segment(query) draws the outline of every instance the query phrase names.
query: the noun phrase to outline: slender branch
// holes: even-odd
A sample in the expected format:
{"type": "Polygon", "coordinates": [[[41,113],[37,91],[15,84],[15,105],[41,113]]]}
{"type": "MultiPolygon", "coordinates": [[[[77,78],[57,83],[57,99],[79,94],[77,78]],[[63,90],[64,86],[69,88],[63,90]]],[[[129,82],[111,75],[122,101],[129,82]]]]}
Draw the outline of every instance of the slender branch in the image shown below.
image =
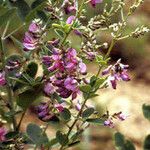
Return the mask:
{"type": "Polygon", "coordinates": [[[1,40],[2,39],[4,39],[4,37],[8,29],[10,22],[10,20],[8,20],[4,30],[2,36],[1,40]]]}
{"type": "MultiPolygon", "coordinates": [[[[9,81],[8,70],[5,68],[6,62],[5,58],[6,56],[4,48],[4,41],[2,36],[1,40],[0,45],[2,57],[2,66],[5,71],[5,78],[7,82],[6,86],[8,97],[8,99],[10,111],[14,112],[15,110],[14,109],[13,96],[11,88],[9,84],[9,81]]],[[[14,115],[11,115],[12,119],[12,122],[14,131],[16,131],[16,120],[14,115]]],[[[8,32],[6,30],[3,31],[8,32]]],[[[4,33],[3,35],[5,35],[4,33]]]]}
{"type": "Polygon", "coordinates": [[[20,120],[16,129],[18,132],[20,128],[24,117],[26,113],[26,109],[22,114],[20,120]]]}
{"type": "Polygon", "coordinates": [[[76,14],[75,18],[72,24],[71,25],[69,30],[68,33],[67,32],[63,40],[62,39],[62,44],[61,42],[60,47],[63,46],[63,45],[65,42],[67,38],[71,32],[73,27],[75,23],[77,18],[79,18],[81,12],[84,4],[85,2],[85,0],[82,0],[82,2],[79,9],[76,14]]]}
{"type": "Polygon", "coordinates": [[[128,35],[118,38],[117,37],[117,41],[126,39],[132,36],[133,35],[128,35]]]}
{"type": "Polygon", "coordinates": [[[104,55],[104,59],[105,59],[109,56],[112,49],[116,41],[115,39],[112,39],[110,46],[105,56],[104,55]]]}
{"type": "Polygon", "coordinates": [[[25,25],[25,23],[23,24],[13,31],[4,37],[3,35],[4,41],[6,39],[16,32],[25,25]]]}

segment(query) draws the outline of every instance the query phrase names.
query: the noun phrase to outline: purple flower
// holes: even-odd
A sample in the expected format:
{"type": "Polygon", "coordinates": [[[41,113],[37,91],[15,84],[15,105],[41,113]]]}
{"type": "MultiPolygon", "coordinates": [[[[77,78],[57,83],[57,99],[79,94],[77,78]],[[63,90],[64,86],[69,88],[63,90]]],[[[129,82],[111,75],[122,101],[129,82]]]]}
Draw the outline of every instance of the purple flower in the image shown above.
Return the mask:
{"type": "Polygon", "coordinates": [[[33,50],[37,48],[38,40],[35,38],[34,38],[32,34],[28,32],[26,32],[25,35],[23,42],[24,50],[26,51],[33,50]]]}
{"type": "Polygon", "coordinates": [[[123,81],[130,81],[130,79],[129,75],[128,75],[126,70],[122,71],[124,72],[121,72],[120,76],[123,81]]]}
{"type": "Polygon", "coordinates": [[[62,60],[61,55],[58,54],[54,55],[56,54],[52,55],[53,64],[48,68],[49,71],[53,71],[58,69],[60,71],[64,71],[63,61],[62,60]]]}
{"type": "Polygon", "coordinates": [[[76,35],[81,36],[82,36],[82,34],[79,30],[75,29],[74,32],[76,35]]]}
{"type": "Polygon", "coordinates": [[[66,55],[66,59],[65,62],[66,66],[65,67],[67,71],[71,73],[72,72],[76,71],[78,62],[77,57],[77,53],[75,49],[70,48],[69,50],[68,48],[68,51],[66,55]]]}
{"type": "Polygon", "coordinates": [[[110,119],[108,119],[104,121],[104,126],[111,127],[109,128],[114,128],[114,124],[112,120],[110,119]]]}
{"type": "Polygon", "coordinates": [[[53,85],[49,82],[47,82],[44,87],[44,92],[48,95],[53,94],[55,91],[55,89],[53,85]]]}
{"type": "Polygon", "coordinates": [[[112,88],[115,89],[116,89],[117,85],[117,80],[115,76],[109,76],[108,79],[108,84],[111,84],[112,88]]]}
{"type": "Polygon", "coordinates": [[[75,20],[75,16],[72,16],[68,17],[68,18],[66,22],[68,24],[73,24],[71,23],[75,20]]]}
{"type": "Polygon", "coordinates": [[[76,91],[77,89],[77,84],[78,84],[77,80],[74,79],[70,77],[68,77],[64,82],[64,84],[65,88],[72,91],[76,91]]]}
{"type": "Polygon", "coordinates": [[[126,120],[127,116],[126,115],[125,116],[122,112],[117,115],[117,116],[120,121],[122,121],[126,120]]]}
{"type": "Polygon", "coordinates": [[[130,78],[128,74],[127,73],[127,69],[130,67],[127,65],[125,65],[119,62],[122,60],[119,59],[113,66],[111,65],[107,67],[109,68],[106,68],[106,69],[102,71],[102,75],[106,75],[108,74],[109,76],[107,80],[108,84],[110,83],[113,89],[116,89],[117,83],[117,81],[121,81],[119,80],[126,81],[130,81],[130,78]]]}
{"type": "Polygon", "coordinates": [[[29,27],[29,31],[32,33],[40,33],[41,32],[41,28],[39,24],[33,21],[30,25],[29,27]]]}
{"type": "Polygon", "coordinates": [[[37,111],[39,119],[41,119],[43,121],[50,121],[54,116],[54,115],[51,111],[50,107],[49,106],[49,102],[45,103],[47,102],[43,102],[37,107],[37,111]]]}
{"type": "Polygon", "coordinates": [[[42,57],[42,61],[44,65],[45,64],[47,66],[49,66],[52,62],[52,57],[47,55],[46,55],[42,57]]]}
{"type": "Polygon", "coordinates": [[[28,32],[26,32],[23,40],[24,51],[28,51],[36,49],[38,47],[39,41],[42,35],[41,36],[42,30],[40,23],[35,21],[31,21],[33,22],[30,24],[28,32]]]}
{"type": "Polygon", "coordinates": [[[76,110],[79,111],[81,110],[81,103],[79,99],[75,105],[76,110]]]}
{"type": "Polygon", "coordinates": [[[79,64],[79,69],[81,74],[85,75],[87,72],[87,68],[85,64],[81,61],[79,64]]]}
{"type": "Polygon", "coordinates": [[[20,78],[22,74],[21,72],[17,72],[15,75],[16,78],[20,78]]]}
{"type": "Polygon", "coordinates": [[[0,86],[4,86],[6,83],[5,76],[5,72],[0,72],[0,86]]]}
{"type": "Polygon", "coordinates": [[[55,104],[54,107],[60,112],[61,112],[65,109],[64,108],[63,104],[55,104]]]}
{"type": "Polygon", "coordinates": [[[84,51],[86,55],[86,58],[91,61],[93,61],[94,60],[97,53],[96,52],[88,51],[84,51]]]}
{"type": "Polygon", "coordinates": [[[60,41],[60,39],[54,39],[50,41],[48,41],[48,44],[51,44],[53,46],[58,46],[58,45],[60,41]]]}
{"type": "Polygon", "coordinates": [[[64,0],[62,7],[64,10],[66,14],[70,14],[71,12],[75,12],[76,10],[75,2],[73,6],[69,1],[70,0],[64,0]]]}
{"type": "Polygon", "coordinates": [[[90,4],[94,7],[96,7],[96,4],[102,3],[103,0],[90,0],[90,4]]]}
{"type": "Polygon", "coordinates": [[[110,71],[112,67],[112,65],[108,66],[105,70],[102,71],[102,75],[105,75],[109,74],[110,71]]]}
{"type": "Polygon", "coordinates": [[[2,142],[6,140],[5,134],[6,135],[7,134],[7,130],[3,127],[0,127],[0,141],[2,142]]]}
{"type": "Polygon", "coordinates": [[[9,71],[11,71],[18,68],[19,67],[21,63],[17,60],[11,61],[13,60],[9,60],[8,62],[8,66],[7,64],[6,67],[9,71]]]}

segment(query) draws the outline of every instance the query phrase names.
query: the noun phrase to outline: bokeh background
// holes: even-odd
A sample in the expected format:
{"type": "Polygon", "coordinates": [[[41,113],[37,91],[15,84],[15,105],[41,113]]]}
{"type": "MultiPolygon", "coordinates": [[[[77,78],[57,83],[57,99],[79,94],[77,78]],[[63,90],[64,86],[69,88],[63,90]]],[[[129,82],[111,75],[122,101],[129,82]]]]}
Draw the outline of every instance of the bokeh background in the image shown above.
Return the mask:
{"type": "MultiPolygon", "coordinates": [[[[115,150],[114,144],[112,138],[116,130],[122,133],[128,138],[132,140],[138,150],[142,150],[142,146],[144,138],[150,131],[150,125],[148,121],[143,117],[142,110],[142,105],[145,103],[150,103],[150,40],[150,33],[138,39],[131,38],[118,42],[114,47],[111,53],[112,60],[111,58],[112,63],[116,61],[117,59],[122,58],[122,61],[130,65],[130,69],[131,81],[127,83],[123,82],[119,82],[117,89],[113,90],[110,88],[99,91],[99,96],[91,100],[91,104],[96,106],[98,111],[103,112],[109,110],[112,114],[116,112],[121,111],[129,115],[126,121],[116,124],[115,129],[109,129],[105,127],[99,126],[92,126],[84,133],[83,140],[84,142],[78,146],[70,149],[83,150],[115,150]]],[[[128,28],[125,32],[129,32],[139,26],[144,25],[150,27],[150,0],[145,0],[145,1],[135,13],[135,14],[129,17],[128,22],[129,25],[128,28]]],[[[27,124],[33,121],[42,125],[42,122],[36,118],[35,114],[28,110],[22,126],[22,130],[25,130],[27,124]]],[[[94,10],[89,5],[87,14],[89,18],[102,12],[103,4],[99,4],[94,10]]],[[[110,44],[111,37],[104,33],[97,31],[96,33],[98,42],[102,42],[106,41],[110,44]]],[[[8,51],[8,55],[14,53],[19,53],[19,49],[14,45],[11,39],[8,39],[7,42],[8,51]]],[[[90,74],[96,72],[97,68],[96,64],[88,64],[90,74]]],[[[26,29],[20,29],[20,31],[15,34],[15,37],[21,40],[26,29]]],[[[77,40],[73,40],[73,45],[78,47],[80,40],[72,34],[69,38],[77,40]]],[[[48,135],[54,135],[55,126],[51,126],[47,131],[48,135]]],[[[126,0],[125,10],[128,11],[129,5],[133,4],[134,0],[126,0]]],[[[18,23],[14,21],[14,24],[18,23]]],[[[12,26],[13,29],[13,23],[12,26]]]]}

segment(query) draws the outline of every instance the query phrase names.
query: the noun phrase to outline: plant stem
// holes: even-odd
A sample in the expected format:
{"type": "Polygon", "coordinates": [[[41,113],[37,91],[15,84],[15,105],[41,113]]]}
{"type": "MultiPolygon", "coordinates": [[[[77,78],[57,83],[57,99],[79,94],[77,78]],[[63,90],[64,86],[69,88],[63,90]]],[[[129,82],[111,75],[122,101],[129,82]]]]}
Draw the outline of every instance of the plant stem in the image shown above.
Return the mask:
{"type": "Polygon", "coordinates": [[[81,12],[84,4],[85,2],[85,0],[82,0],[79,10],[77,12],[74,20],[70,27],[69,31],[67,32],[63,40],[62,39],[62,44],[61,42],[60,47],[63,46],[63,45],[65,42],[67,38],[71,32],[72,31],[72,27],[73,27],[75,23],[77,18],[79,18],[81,12]]]}
{"type": "MultiPolygon", "coordinates": [[[[67,136],[68,138],[70,134],[75,125],[79,118],[82,113],[86,103],[89,98],[90,94],[90,92],[89,92],[86,99],[84,101],[78,114],[77,115],[76,119],[75,119],[70,128],[68,132],[67,131],[67,136]]],[[[104,57],[106,59],[109,55],[114,45],[116,40],[114,39],[113,39],[108,50],[108,51],[104,57]]],[[[96,77],[97,79],[99,75],[101,70],[103,67],[104,66],[99,66],[99,69],[96,75],[96,77]]],[[[61,145],[60,150],[63,150],[64,148],[64,146],[62,146],[61,145]]],[[[91,92],[93,89],[92,87],[91,92]]]]}
{"type": "MultiPolygon", "coordinates": [[[[67,136],[68,138],[72,130],[79,118],[82,113],[82,112],[87,101],[90,94],[90,92],[87,97],[84,101],[79,112],[78,113],[76,118],[72,124],[68,132],[67,131],[67,136]]],[[[64,146],[62,146],[61,145],[60,150],[63,150],[64,148],[64,146]]]]}
{"type": "Polygon", "coordinates": [[[26,113],[26,109],[22,114],[19,122],[17,126],[16,130],[19,131],[21,124],[26,113]]]}
{"type": "Polygon", "coordinates": [[[46,130],[48,129],[49,123],[47,123],[44,129],[42,134],[45,134],[46,130]]]}
{"type": "Polygon", "coordinates": [[[108,56],[109,56],[112,49],[116,41],[115,39],[112,39],[110,46],[105,56],[104,55],[104,59],[108,58],[108,56]]]}
{"type": "MultiPolygon", "coordinates": [[[[5,67],[6,63],[6,58],[5,60],[6,56],[4,48],[4,40],[2,36],[1,38],[0,44],[2,59],[2,66],[5,71],[5,78],[7,83],[6,86],[8,97],[9,107],[10,111],[14,112],[15,110],[14,109],[13,96],[11,88],[9,84],[9,80],[8,71],[5,67]]],[[[14,115],[11,115],[12,122],[13,126],[13,130],[16,131],[16,120],[14,115]]],[[[3,31],[5,32],[6,34],[7,29],[3,31]]]]}
{"type": "Polygon", "coordinates": [[[9,20],[8,20],[5,28],[2,35],[2,39],[4,40],[4,37],[8,29],[10,22],[9,20]]]}
{"type": "Polygon", "coordinates": [[[13,31],[4,37],[4,41],[6,39],[16,32],[25,25],[25,23],[23,24],[13,31]]]}

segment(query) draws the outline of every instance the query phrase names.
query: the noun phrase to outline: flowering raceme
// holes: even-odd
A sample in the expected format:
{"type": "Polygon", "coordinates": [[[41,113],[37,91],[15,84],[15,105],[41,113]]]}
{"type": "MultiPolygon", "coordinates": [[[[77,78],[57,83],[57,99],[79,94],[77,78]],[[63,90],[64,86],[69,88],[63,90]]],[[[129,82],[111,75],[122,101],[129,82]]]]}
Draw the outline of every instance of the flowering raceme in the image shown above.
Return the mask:
{"type": "Polygon", "coordinates": [[[117,113],[116,113],[111,116],[108,117],[107,120],[104,121],[104,126],[111,127],[109,128],[114,128],[115,126],[114,121],[112,120],[117,119],[120,121],[122,121],[126,120],[127,116],[121,112],[117,113]]]}
{"type": "Polygon", "coordinates": [[[59,112],[62,112],[64,110],[64,106],[63,105],[65,104],[58,104],[52,105],[49,101],[47,102],[42,102],[38,105],[37,110],[38,115],[39,119],[41,119],[43,121],[48,122],[46,121],[58,120],[57,116],[55,115],[59,112]],[[56,111],[57,109],[57,113],[56,111]]]}
{"type": "Polygon", "coordinates": [[[86,66],[82,61],[82,60],[77,57],[77,53],[75,49],[71,48],[69,48],[66,52],[62,52],[58,49],[55,48],[53,51],[53,55],[49,56],[43,56],[43,62],[47,67],[47,69],[51,72],[57,70],[58,72],[47,81],[46,81],[44,89],[44,91],[47,95],[51,94],[57,91],[62,98],[67,98],[70,96],[72,96],[72,100],[76,98],[78,93],[79,93],[79,84],[80,80],[78,77],[79,74],[84,75],[86,74],[86,66]]]}
{"type": "Polygon", "coordinates": [[[109,74],[107,81],[109,85],[110,83],[113,89],[116,89],[117,83],[117,81],[121,80],[126,81],[130,81],[130,78],[128,74],[127,75],[127,70],[129,67],[129,65],[125,65],[119,62],[121,62],[121,59],[119,59],[114,66],[110,65],[109,67],[104,70],[103,69],[102,75],[107,75],[109,74]]]}
{"type": "Polygon", "coordinates": [[[41,37],[42,29],[41,24],[40,22],[35,20],[35,21],[32,22],[29,27],[29,31],[25,33],[25,35],[23,41],[24,50],[27,51],[33,50],[37,48],[39,43],[39,41],[41,37]]]}

